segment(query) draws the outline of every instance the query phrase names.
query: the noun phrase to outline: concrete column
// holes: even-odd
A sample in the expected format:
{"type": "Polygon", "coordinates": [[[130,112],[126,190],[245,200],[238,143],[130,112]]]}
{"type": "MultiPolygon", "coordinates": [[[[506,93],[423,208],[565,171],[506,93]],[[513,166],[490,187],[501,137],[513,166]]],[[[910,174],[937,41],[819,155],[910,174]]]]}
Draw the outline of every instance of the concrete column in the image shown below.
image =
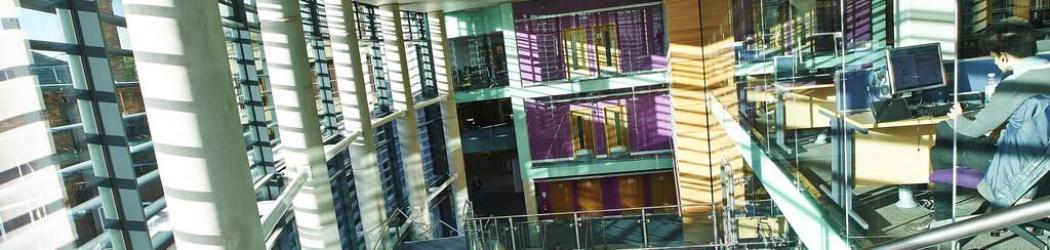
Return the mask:
{"type": "Polygon", "coordinates": [[[0,50],[5,55],[0,57],[0,91],[4,97],[0,99],[0,175],[14,174],[14,180],[0,180],[0,204],[5,204],[0,219],[0,225],[15,217],[29,214],[34,215],[35,221],[18,229],[5,232],[7,236],[4,241],[0,241],[0,249],[49,249],[74,247],[76,238],[72,229],[67,208],[60,206],[55,210],[43,209],[50,204],[65,202],[63,186],[58,174],[58,169],[50,159],[55,152],[47,120],[44,112],[45,108],[37,82],[29,68],[33,63],[29,48],[18,21],[19,0],[0,0],[0,50]]]}
{"type": "Polygon", "coordinates": [[[380,240],[381,232],[378,232],[386,218],[379,168],[377,163],[374,136],[368,102],[368,87],[365,80],[356,26],[357,22],[352,3],[346,0],[332,0],[325,3],[328,27],[332,45],[336,85],[339,89],[345,129],[349,132],[361,132],[360,136],[349,146],[360,213],[365,235],[364,241],[368,249],[374,248],[380,240]]]}
{"type": "MultiPolygon", "coordinates": [[[[518,95],[514,94],[511,98],[517,152],[524,199],[527,214],[534,215],[538,213],[534,182],[529,171],[532,167],[531,151],[525,113],[524,99],[518,95]]],[[[503,33],[504,44],[506,49],[506,61],[508,65],[509,87],[512,91],[523,89],[523,84],[521,78],[520,68],[514,23],[511,3],[503,3],[499,6],[502,16],[500,26],[503,33]]],[[[530,219],[535,219],[535,217],[530,217],[530,219]]]]}
{"type": "Polygon", "coordinates": [[[255,200],[233,87],[218,7],[215,2],[201,1],[124,0],[129,35],[134,47],[135,60],[166,199],[176,246],[181,249],[264,249],[258,209],[255,200]]]}
{"type": "Polygon", "coordinates": [[[417,111],[414,107],[415,103],[414,93],[421,93],[421,85],[417,71],[409,69],[406,47],[404,41],[400,6],[396,4],[379,6],[379,13],[382,21],[388,21],[394,25],[383,25],[384,44],[385,56],[390,79],[390,85],[395,109],[405,111],[405,116],[397,121],[398,135],[409,203],[412,209],[411,216],[414,225],[413,230],[419,235],[428,235],[431,221],[428,200],[427,185],[425,179],[421,156],[421,144],[418,131],[418,122],[417,111]]]}
{"type": "Polygon", "coordinates": [[[468,178],[465,168],[459,125],[457,106],[455,99],[455,88],[451,74],[451,58],[448,49],[444,11],[433,11],[428,14],[431,36],[431,45],[434,56],[434,66],[439,94],[446,94],[446,99],[439,103],[441,108],[443,129],[445,137],[447,158],[450,169],[457,175],[452,186],[452,198],[456,216],[458,230],[462,232],[464,225],[463,221],[466,217],[466,204],[469,200],[467,182],[468,178]]]}
{"type": "Polygon", "coordinates": [[[313,91],[313,86],[309,78],[311,73],[307,55],[305,39],[298,0],[259,0],[257,5],[261,28],[261,34],[278,125],[282,141],[281,153],[284,157],[286,165],[293,171],[308,171],[307,181],[293,200],[293,205],[301,248],[306,249],[339,249],[341,245],[339,232],[335,214],[330,182],[313,91]]]}
{"type": "Polygon", "coordinates": [[[939,43],[943,60],[954,60],[957,54],[955,45],[959,35],[955,32],[930,32],[938,30],[956,30],[957,1],[945,0],[908,1],[894,0],[893,3],[894,31],[895,46],[907,46],[931,43],[939,43]]]}

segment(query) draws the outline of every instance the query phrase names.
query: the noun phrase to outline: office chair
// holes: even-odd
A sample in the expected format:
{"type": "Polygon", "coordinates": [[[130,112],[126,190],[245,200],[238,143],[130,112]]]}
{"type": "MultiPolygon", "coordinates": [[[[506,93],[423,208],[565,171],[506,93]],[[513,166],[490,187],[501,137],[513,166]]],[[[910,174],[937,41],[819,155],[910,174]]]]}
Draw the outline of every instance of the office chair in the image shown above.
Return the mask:
{"type": "MultiPolygon", "coordinates": [[[[1032,232],[1024,229],[1026,227],[1034,228],[1034,231],[1042,230],[1046,231],[1050,230],[1050,224],[1042,220],[1037,220],[1022,224],[1009,226],[1006,229],[1017,235],[1039,249],[1050,249],[1050,244],[1042,241],[1032,232]]],[[[955,185],[958,187],[976,190],[978,185],[985,177],[981,171],[971,168],[960,166],[957,172],[955,185]]],[[[1027,193],[1021,197],[1032,197],[1030,194],[1035,191],[1034,197],[1042,197],[1050,195],[1047,189],[1047,170],[1042,172],[1030,173],[1036,175],[1038,181],[1031,183],[1026,189],[1027,193]]],[[[929,178],[931,183],[952,185],[952,169],[942,169],[933,172],[929,178]]],[[[1025,164],[1033,167],[1043,164],[1050,164],[1050,147],[1038,158],[1025,164]]],[[[995,207],[986,199],[976,213],[982,212],[986,213],[990,210],[1003,209],[1006,207],[995,207]]],[[[1023,117],[1029,119],[1035,119],[1040,112],[1044,114],[1050,112],[1050,106],[1043,109],[1045,110],[1033,112],[1030,117],[1023,117]]],[[[1042,95],[1038,95],[1030,98],[1026,102],[1039,98],[1044,102],[1049,101],[1042,95]]],[[[1016,205],[1028,201],[1028,199],[1021,198],[1012,205],[1016,205]]],[[[974,237],[970,237],[959,241],[962,246],[974,237]]],[[[1013,112],[1018,112],[1022,109],[1018,109],[1013,112]]],[[[1049,117],[1044,116],[1044,119],[1050,119],[1049,117]]]]}

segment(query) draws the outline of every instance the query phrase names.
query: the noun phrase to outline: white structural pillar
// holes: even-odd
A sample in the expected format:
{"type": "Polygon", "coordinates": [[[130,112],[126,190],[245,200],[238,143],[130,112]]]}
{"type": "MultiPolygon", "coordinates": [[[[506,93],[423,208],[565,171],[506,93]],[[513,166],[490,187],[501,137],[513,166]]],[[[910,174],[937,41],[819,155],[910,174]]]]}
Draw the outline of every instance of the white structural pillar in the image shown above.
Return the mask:
{"type": "Polygon", "coordinates": [[[134,47],[135,60],[164,191],[176,246],[181,249],[264,249],[259,215],[248,167],[244,143],[220,18],[217,3],[207,1],[124,0],[129,35],[134,47]]]}
{"type": "Polygon", "coordinates": [[[365,234],[365,243],[368,249],[374,248],[380,241],[381,232],[379,232],[386,217],[379,170],[377,163],[374,135],[368,101],[368,89],[366,85],[356,26],[357,22],[352,3],[346,0],[332,0],[325,3],[328,27],[332,45],[335,79],[340,96],[345,128],[348,132],[360,132],[360,136],[349,146],[355,184],[362,224],[365,234]]]}
{"type": "Polygon", "coordinates": [[[958,34],[954,32],[937,32],[947,30],[956,30],[957,6],[958,1],[947,0],[906,1],[894,0],[894,7],[893,14],[894,18],[895,44],[899,46],[907,46],[931,43],[937,43],[941,44],[942,58],[946,60],[952,60],[956,58],[956,43],[958,34]]]}
{"type": "Polygon", "coordinates": [[[339,249],[341,242],[335,214],[330,182],[312,85],[310,81],[310,68],[307,55],[305,39],[298,0],[258,0],[257,5],[268,72],[279,130],[282,142],[281,153],[287,166],[294,171],[307,171],[307,180],[293,200],[294,213],[301,247],[305,249],[339,249]]]}
{"type": "Polygon", "coordinates": [[[429,211],[427,187],[422,164],[421,144],[418,131],[418,120],[414,97],[415,93],[421,93],[422,87],[419,79],[418,70],[410,70],[403,34],[403,27],[400,7],[397,3],[380,6],[379,10],[382,21],[388,21],[394,25],[383,25],[385,58],[390,78],[390,86],[395,110],[404,110],[405,114],[398,122],[397,127],[409,205],[412,207],[411,218],[415,232],[420,235],[429,234],[431,220],[429,211]]]}
{"type": "MultiPolygon", "coordinates": [[[[530,173],[532,166],[531,152],[527,123],[524,99],[518,96],[511,96],[511,100],[516,142],[516,148],[518,159],[518,168],[521,178],[526,213],[530,215],[534,215],[538,213],[538,209],[534,183],[530,173]]],[[[501,3],[499,7],[502,15],[500,27],[501,27],[505,46],[506,62],[508,66],[509,89],[523,89],[523,83],[521,78],[518,49],[513,17],[512,16],[512,3],[501,3]]],[[[537,219],[534,217],[528,217],[532,220],[537,219]]]]}
{"type": "Polygon", "coordinates": [[[461,136],[460,135],[458,114],[454,91],[456,87],[452,84],[451,71],[451,60],[448,49],[444,11],[433,11],[428,13],[430,36],[434,59],[434,66],[439,94],[444,94],[446,99],[439,103],[441,109],[443,130],[445,137],[447,158],[450,169],[456,174],[456,178],[453,182],[452,189],[452,198],[457,220],[457,229],[462,232],[464,225],[463,220],[467,218],[466,207],[469,197],[467,186],[468,175],[466,175],[461,136]]]}
{"type": "Polygon", "coordinates": [[[63,187],[55,165],[50,159],[55,152],[45,113],[45,108],[36,78],[31,71],[32,60],[28,44],[25,40],[18,21],[19,0],[0,0],[0,50],[4,51],[0,59],[0,100],[0,176],[11,176],[15,178],[0,181],[0,225],[6,224],[9,220],[28,214],[35,220],[29,224],[4,233],[4,240],[0,242],[0,249],[44,249],[73,248],[76,240],[67,207],[61,205],[65,202],[63,187]]]}

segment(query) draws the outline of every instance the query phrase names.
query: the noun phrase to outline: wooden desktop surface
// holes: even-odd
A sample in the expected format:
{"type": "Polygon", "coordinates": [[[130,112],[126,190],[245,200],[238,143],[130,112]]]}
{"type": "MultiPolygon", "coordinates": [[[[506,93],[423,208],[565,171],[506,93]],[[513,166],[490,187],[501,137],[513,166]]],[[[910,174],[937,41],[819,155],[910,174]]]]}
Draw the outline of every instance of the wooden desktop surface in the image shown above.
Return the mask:
{"type": "MultiPolygon", "coordinates": [[[[876,122],[873,114],[869,111],[844,115],[844,121],[854,126],[868,129],[868,134],[854,133],[854,149],[851,157],[854,164],[855,184],[860,185],[871,185],[875,186],[909,184],[924,184],[929,182],[928,178],[931,172],[930,157],[930,151],[935,141],[935,126],[938,122],[948,120],[947,116],[931,117],[922,117],[890,122],[876,122]]],[[[834,101],[817,103],[821,111],[831,114],[837,114],[834,101]]]]}
{"type": "MultiPolygon", "coordinates": [[[[879,128],[888,128],[913,126],[934,125],[942,121],[948,120],[948,116],[928,117],[921,117],[889,122],[876,122],[874,115],[871,111],[863,111],[865,112],[854,113],[845,115],[844,120],[854,126],[868,129],[879,128]]],[[[834,102],[825,102],[815,103],[819,106],[820,110],[832,114],[836,114],[837,109],[834,102]]]]}
{"type": "Polygon", "coordinates": [[[830,102],[830,106],[834,108],[834,84],[819,84],[789,85],[774,84],[770,85],[778,91],[785,91],[779,101],[776,96],[776,92],[769,88],[763,89],[755,89],[749,90],[747,94],[748,102],[765,102],[769,104],[774,104],[781,101],[785,107],[785,129],[790,129],[820,128],[829,126],[829,119],[818,112],[821,103],[826,103],[830,102]]]}
{"type": "Polygon", "coordinates": [[[773,83],[773,86],[778,89],[784,91],[796,91],[814,89],[830,88],[834,88],[834,83],[818,83],[802,84],[780,83],[773,83]]]}

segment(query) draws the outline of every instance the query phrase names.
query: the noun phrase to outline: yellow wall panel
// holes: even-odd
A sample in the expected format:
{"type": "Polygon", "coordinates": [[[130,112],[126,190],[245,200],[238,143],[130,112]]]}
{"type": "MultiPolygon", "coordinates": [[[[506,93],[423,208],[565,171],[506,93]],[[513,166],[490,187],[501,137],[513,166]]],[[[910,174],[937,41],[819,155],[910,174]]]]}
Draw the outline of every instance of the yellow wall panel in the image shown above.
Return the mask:
{"type": "MultiPolygon", "coordinates": [[[[743,176],[743,161],[712,115],[708,113],[706,97],[710,94],[715,96],[722,105],[729,110],[735,110],[737,106],[734,78],[735,62],[732,48],[731,5],[730,0],[665,0],[664,5],[669,34],[671,78],[671,97],[674,110],[676,163],[679,171],[679,189],[683,205],[713,205],[721,202],[721,164],[725,158],[734,166],[734,176],[743,176]]],[[[735,188],[740,194],[743,190],[741,186],[735,188]]]]}

